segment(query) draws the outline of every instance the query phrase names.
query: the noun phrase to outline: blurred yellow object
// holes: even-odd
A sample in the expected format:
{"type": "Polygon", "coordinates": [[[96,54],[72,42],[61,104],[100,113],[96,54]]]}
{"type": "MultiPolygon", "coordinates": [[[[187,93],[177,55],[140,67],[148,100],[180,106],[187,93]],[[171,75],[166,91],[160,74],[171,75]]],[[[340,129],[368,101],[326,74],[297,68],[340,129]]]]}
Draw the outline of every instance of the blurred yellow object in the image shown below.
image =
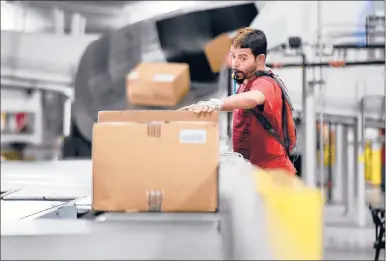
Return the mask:
{"type": "Polygon", "coordinates": [[[381,174],[382,176],[381,169],[381,150],[380,146],[373,146],[377,144],[372,144],[371,142],[367,141],[365,144],[365,148],[364,155],[361,155],[359,159],[361,163],[362,162],[364,161],[365,165],[365,177],[366,181],[374,185],[380,185],[381,183],[381,174]]]}
{"type": "Polygon", "coordinates": [[[297,176],[294,176],[283,171],[270,171],[258,170],[255,174],[255,179],[258,193],[262,196],[265,204],[270,243],[273,247],[274,259],[281,260],[322,260],[322,226],[323,228],[322,215],[323,201],[321,191],[315,188],[309,188],[304,185],[297,176]]]}
{"type": "Polygon", "coordinates": [[[4,131],[6,126],[5,127],[6,123],[6,114],[5,113],[1,113],[1,131],[4,131]]]}
{"type": "Polygon", "coordinates": [[[371,162],[372,166],[371,171],[371,177],[369,182],[374,185],[380,185],[382,181],[382,169],[381,154],[381,150],[379,149],[372,151],[372,157],[371,162]]]}
{"type": "Polygon", "coordinates": [[[371,146],[370,142],[366,141],[365,146],[364,154],[359,156],[359,162],[363,163],[364,161],[365,165],[365,177],[366,181],[369,181],[371,178],[371,171],[372,167],[371,160],[372,155],[371,154],[371,146]]]}
{"type": "Polygon", "coordinates": [[[21,156],[20,153],[13,151],[8,151],[6,152],[2,152],[1,155],[2,156],[4,160],[10,161],[15,160],[21,160],[21,156]]]}
{"type": "MultiPolygon", "coordinates": [[[[324,144],[323,151],[324,151],[323,156],[324,166],[327,167],[331,165],[332,166],[334,166],[335,162],[335,145],[332,145],[330,149],[330,145],[327,143],[328,144],[324,144]],[[331,157],[330,155],[331,153],[331,157]]],[[[320,150],[317,150],[316,155],[317,156],[316,161],[319,166],[320,162],[320,150]]]]}
{"type": "Polygon", "coordinates": [[[335,163],[335,146],[333,145],[332,144],[331,149],[329,144],[326,144],[324,147],[324,166],[326,166],[326,167],[331,165],[332,167],[335,163]],[[331,153],[331,157],[330,155],[331,153]]]}
{"type": "MultiPolygon", "coordinates": [[[[323,158],[324,166],[327,167],[331,165],[332,167],[335,163],[335,131],[328,126],[329,125],[325,123],[324,122],[322,132],[323,130],[323,158]]],[[[318,149],[317,152],[317,156],[316,161],[319,166],[320,164],[320,149],[318,149]]],[[[318,142],[320,142],[319,139],[320,124],[318,123],[317,122],[317,126],[318,134],[317,132],[318,138],[318,142]]]]}
{"type": "Polygon", "coordinates": [[[8,161],[35,161],[36,159],[35,157],[31,156],[27,156],[23,158],[22,159],[22,155],[19,152],[15,151],[8,151],[6,152],[1,152],[1,156],[3,160],[8,161]]]}

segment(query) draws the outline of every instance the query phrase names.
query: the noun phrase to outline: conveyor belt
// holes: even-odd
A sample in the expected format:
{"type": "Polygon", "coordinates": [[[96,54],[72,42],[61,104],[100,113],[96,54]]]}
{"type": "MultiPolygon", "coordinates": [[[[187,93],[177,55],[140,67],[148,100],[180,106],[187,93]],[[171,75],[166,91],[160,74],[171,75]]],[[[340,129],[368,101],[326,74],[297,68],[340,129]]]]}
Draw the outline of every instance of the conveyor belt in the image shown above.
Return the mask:
{"type": "Polygon", "coordinates": [[[23,224],[22,228],[24,232],[17,233],[15,229],[10,235],[2,236],[1,245],[2,249],[1,258],[6,260],[15,259],[68,260],[72,259],[89,260],[102,260],[127,259],[149,260],[202,259],[215,260],[224,259],[221,255],[221,240],[217,231],[216,220],[209,222],[202,222],[198,216],[195,222],[176,222],[177,218],[167,220],[171,222],[156,223],[148,222],[102,222],[97,224],[91,221],[73,221],[69,220],[63,221],[52,220],[46,221],[35,221],[29,224],[23,224]],[[32,232],[37,227],[40,231],[38,235],[32,232]]]}
{"type": "Polygon", "coordinates": [[[50,201],[39,201],[31,200],[27,202],[21,201],[11,201],[1,200],[1,221],[11,221],[20,220],[28,217],[34,214],[53,211],[67,202],[63,202],[57,201],[56,202],[50,201]]]}
{"type": "Polygon", "coordinates": [[[84,259],[168,259],[172,260],[195,259],[217,260],[222,259],[269,259],[269,248],[265,239],[267,235],[262,221],[264,210],[254,190],[251,165],[240,158],[230,155],[222,157],[220,169],[220,212],[203,214],[140,213],[107,213],[96,216],[91,216],[91,220],[77,219],[71,214],[71,209],[80,212],[89,211],[91,202],[91,161],[46,162],[42,163],[16,163],[8,162],[1,165],[2,185],[3,190],[18,188],[21,191],[9,195],[2,200],[8,204],[28,204],[33,201],[28,198],[39,199],[42,206],[55,200],[59,201],[65,197],[73,198],[80,195],[83,188],[86,195],[70,201],[63,205],[63,209],[68,210],[65,215],[55,208],[55,214],[48,217],[30,213],[17,212],[15,219],[21,219],[23,215],[36,216],[37,220],[19,221],[2,220],[1,248],[1,259],[41,259],[45,260],[84,259]],[[75,194],[69,193],[68,187],[77,188],[75,194]]]}

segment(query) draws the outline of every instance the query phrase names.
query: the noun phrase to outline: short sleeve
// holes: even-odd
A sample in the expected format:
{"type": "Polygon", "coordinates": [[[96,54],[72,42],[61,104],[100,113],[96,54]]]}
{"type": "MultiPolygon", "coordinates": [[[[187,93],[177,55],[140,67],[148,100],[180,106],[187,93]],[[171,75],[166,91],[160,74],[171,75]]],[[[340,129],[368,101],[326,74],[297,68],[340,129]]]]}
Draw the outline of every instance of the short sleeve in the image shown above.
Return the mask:
{"type": "Polygon", "coordinates": [[[275,85],[270,81],[266,79],[260,78],[262,79],[257,79],[253,84],[250,89],[251,91],[253,90],[260,91],[264,96],[265,97],[264,110],[266,113],[272,112],[274,107],[276,94],[275,89],[275,85]]]}

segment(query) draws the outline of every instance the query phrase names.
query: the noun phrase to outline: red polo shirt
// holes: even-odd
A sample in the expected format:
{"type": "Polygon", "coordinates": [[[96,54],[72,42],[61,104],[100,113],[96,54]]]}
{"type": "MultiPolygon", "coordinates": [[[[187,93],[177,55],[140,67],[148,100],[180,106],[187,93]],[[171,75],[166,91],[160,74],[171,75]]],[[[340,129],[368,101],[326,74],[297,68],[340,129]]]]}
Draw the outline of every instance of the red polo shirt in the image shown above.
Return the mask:
{"type": "MultiPolygon", "coordinates": [[[[296,170],[290,160],[281,144],[274,139],[261,125],[252,113],[247,110],[236,109],[233,114],[233,145],[234,151],[241,154],[253,164],[263,169],[283,169],[291,173],[295,174],[296,170]]],[[[283,137],[281,117],[282,105],[282,93],[280,88],[274,80],[268,77],[260,77],[256,79],[248,82],[248,84],[242,84],[238,90],[238,93],[246,92],[252,90],[257,90],[263,93],[265,97],[265,101],[263,114],[272,125],[272,126],[279,136],[283,137]]]]}

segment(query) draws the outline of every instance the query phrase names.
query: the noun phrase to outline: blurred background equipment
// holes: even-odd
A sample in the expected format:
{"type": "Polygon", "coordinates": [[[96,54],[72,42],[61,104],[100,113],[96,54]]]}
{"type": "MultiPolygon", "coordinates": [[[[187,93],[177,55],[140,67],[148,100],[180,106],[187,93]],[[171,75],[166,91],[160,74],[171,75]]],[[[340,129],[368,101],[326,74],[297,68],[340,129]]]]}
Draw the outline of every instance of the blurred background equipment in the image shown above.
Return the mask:
{"type": "MultiPolygon", "coordinates": [[[[323,213],[324,259],[358,259],[369,260],[374,258],[373,244],[382,241],[374,238],[374,222],[385,222],[372,217],[384,209],[385,159],[384,151],[385,107],[384,77],[385,55],[385,21],[383,1],[118,1],[1,1],[1,139],[2,181],[4,172],[9,179],[2,195],[21,189],[20,194],[13,195],[22,199],[45,198],[60,191],[61,196],[74,200],[79,196],[89,195],[88,178],[80,175],[91,172],[88,160],[76,165],[76,171],[68,166],[79,161],[52,161],[44,165],[41,160],[80,158],[90,160],[92,148],[92,127],[100,110],[175,109],[199,101],[232,95],[231,71],[228,53],[232,37],[239,28],[249,26],[263,30],[267,35],[269,52],[266,61],[286,84],[295,108],[294,116],[298,132],[298,150],[291,157],[301,179],[306,183],[307,189],[321,191],[325,199],[323,213]],[[186,77],[182,86],[173,78],[172,83],[162,83],[157,87],[185,90],[178,95],[169,94],[167,104],[147,98],[145,102],[133,99],[133,93],[143,92],[143,88],[133,85],[128,79],[135,68],[156,63],[161,65],[147,67],[152,72],[145,75],[154,82],[154,76],[173,63],[189,65],[189,86],[186,72],[172,72],[186,77]],[[45,182],[56,189],[55,193],[31,186],[46,171],[45,182]],[[9,160],[34,160],[38,162],[25,165],[9,160]],[[65,189],[62,180],[67,180],[69,189],[65,189]],[[75,172],[79,177],[69,176],[68,172],[75,172]]],[[[221,148],[230,148],[231,122],[232,114],[222,113],[220,124],[221,148]]],[[[276,204],[286,203],[293,209],[301,206],[283,199],[297,196],[283,193],[278,195],[266,194],[266,199],[271,201],[272,217],[283,209],[275,209],[276,204]]],[[[301,229],[293,216],[289,216],[290,222],[280,221],[285,229],[301,229]]],[[[153,97],[159,90],[149,83],[147,97],[153,97]]],[[[58,209],[59,217],[68,210],[67,203],[58,209]]],[[[23,206],[15,209],[24,209],[28,216],[32,210],[23,206]]],[[[82,207],[77,207],[75,212],[83,212],[82,207]]]]}
{"type": "Polygon", "coordinates": [[[97,112],[101,110],[116,110],[128,108],[141,109],[127,103],[125,92],[125,80],[129,71],[142,61],[161,61],[187,63],[190,70],[191,92],[186,99],[182,100],[175,108],[196,102],[208,95],[217,96],[222,94],[215,93],[218,89],[218,72],[227,54],[230,44],[229,38],[225,36],[215,39],[220,34],[230,32],[239,28],[248,26],[257,14],[257,7],[253,4],[240,4],[234,7],[211,8],[193,12],[187,8],[182,8],[178,11],[165,17],[155,16],[145,20],[129,25],[105,35],[90,45],[81,58],[75,80],[75,95],[73,124],[75,124],[85,140],[91,142],[91,127],[96,118],[97,112]],[[149,55],[148,50],[160,46],[165,58],[149,55]],[[227,23],[221,23],[219,17],[227,16],[227,23]],[[154,34],[155,38],[151,42],[146,34],[154,34]],[[153,31],[155,26],[157,31],[153,31]]]}
{"type": "MultiPolygon", "coordinates": [[[[217,75],[212,72],[219,72],[211,69],[215,66],[211,62],[211,56],[216,56],[221,49],[221,42],[219,48],[212,50],[205,48],[208,43],[217,37],[224,33],[228,33],[240,28],[248,26],[258,13],[257,7],[252,3],[242,5],[199,11],[179,15],[157,21],[156,24],[160,45],[168,62],[185,62],[190,65],[191,79],[194,82],[212,82],[217,80],[217,75]]],[[[229,50],[230,44],[229,39],[218,39],[223,40],[225,48],[229,50]]],[[[226,54],[224,52],[221,62],[223,64],[226,54]]]]}

